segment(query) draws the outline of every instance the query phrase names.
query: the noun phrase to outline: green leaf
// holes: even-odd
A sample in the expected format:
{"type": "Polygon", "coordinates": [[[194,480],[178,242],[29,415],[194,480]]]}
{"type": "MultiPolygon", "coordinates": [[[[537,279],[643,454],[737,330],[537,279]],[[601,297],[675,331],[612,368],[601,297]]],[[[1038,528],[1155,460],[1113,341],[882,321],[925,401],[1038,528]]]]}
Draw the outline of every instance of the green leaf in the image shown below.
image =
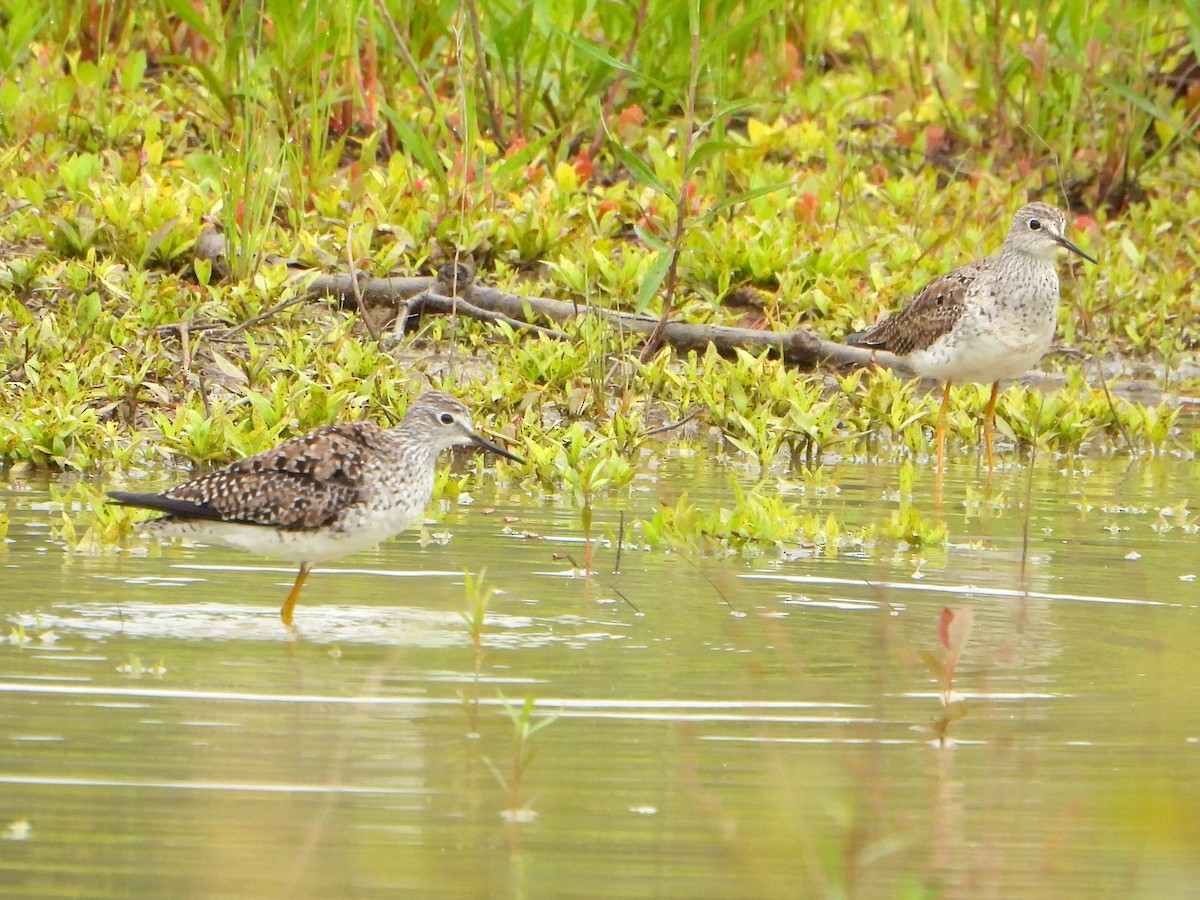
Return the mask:
{"type": "Polygon", "coordinates": [[[720,212],[742,203],[747,202],[761,196],[794,186],[795,182],[791,180],[784,182],[780,182],[755,188],[720,200],[709,209],[698,219],[699,224],[710,221],[720,212]]]}
{"type": "Polygon", "coordinates": [[[200,151],[196,151],[187,155],[184,160],[187,168],[202,178],[209,179],[219,186],[222,182],[224,177],[224,170],[220,159],[214,154],[200,151]]]}
{"type": "Polygon", "coordinates": [[[6,80],[11,73],[28,54],[43,28],[51,21],[52,10],[41,8],[40,4],[6,4],[4,27],[0,36],[0,80],[6,80]]]}
{"type": "Polygon", "coordinates": [[[701,65],[716,64],[729,52],[729,48],[743,42],[746,34],[761,31],[763,27],[761,20],[772,14],[776,7],[772,4],[747,4],[742,7],[743,15],[737,22],[725,22],[718,40],[705,40],[702,46],[701,65]]]}
{"type": "Polygon", "coordinates": [[[1198,140],[1193,130],[1179,120],[1168,111],[1154,102],[1150,98],[1111,78],[1101,78],[1097,80],[1103,85],[1128,101],[1136,107],[1150,116],[1171,126],[1177,137],[1186,138],[1192,141],[1198,140]]]}
{"type": "Polygon", "coordinates": [[[698,167],[709,158],[715,155],[742,151],[747,149],[745,145],[716,139],[703,142],[693,148],[689,163],[693,168],[698,167]]]}
{"type": "Polygon", "coordinates": [[[960,720],[968,714],[969,710],[967,701],[962,700],[952,702],[945,707],[943,715],[943,720],[948,724],[955,721],[960,720]]]}
{"type": "Polygon", "coordinates": [[[656,234],[642,227],[635,227],[635,231],[639,239],[645,243],[650,247],[662,253],[667,253],[671,252],[672,248],[669,244],[656,234]]]}
{"type": "Polygon", "coordinates": [[[189,0],[164,0],[165,6],[187,25],[199,34],[209,43],[215,46],[222,46],[224,42],[208,25],[199,14],[197,10],[189,0]]]}
{"type": "Polygon", "coordinates": [[[195,259],[193,262],[193,267],[197,280],[202,287],[207,286],[211,283],[212,271],[212,261],[208,259],[195,259]]]}
{"type": "Polygon", "coordinates": [[[552,131],[540,139],[513,152],[491,171],[490,177],[494,182],[502,183],[518,170],[532,162],[550,143],[559,139],[560,131],[552,131]]]}
{"type": "Polygon", "coordinates": [[[76,312],[76,320],[79,325],[86,328],[96,321],[101,311],[101,303],[99,293],[91,292],[82,297],[79,301],[76,312]]]}
{"type": "Polygon", "coordinates": [[[927,649],[922,649],[920,652],[921,657],[931,675],[941,684],[945,676],[945,666],[942,659],[935,653],[927,649]]]}
{"type": "Polygon", "coordinates": [[[128,91],[132,91],[140,86],[144,77],[146,68],[146,55],[144,51],[138,50],[128,55],[123,62],[120,75],[120,85],[128,91]]]}
{"type": "Polygon", "coordinates": [[[414,159],[433,177],[444,187],[446,181],[445,169],[433,146],[419,130],[411,127],[396,114],[390,107],[384,106],[381,110],[395,129],[405,151],[414,159]]]}
{"type": "Polygon", "coordinates": [[[773,102],[778,98],[763,96],[753,96],[725,102],[714,109],[705,121],[704,125],[705,129],[714,122],[728,117],[745,110],[773,102]]]}
{"type": "Polygon", "coordinates": [[[636,299],[635,308],[638,313],[643,312],[658,291],[664,280],[674,257],[674,250],[660,251],[643,280],[636,299]]]}
{"type": "Polygon", "coordinates": [[[636,181],[642,184],[650,186],[673,200],[675,196],[673,189],[654,172],[646,162],[623,146],[613,141],[611,147],[619,162],[630,171],[636,181]]]}
{"type": "Polygon", "coordinates": [[[609,53],[605,50],[573,33],[560,29],[555,29],[561,37],[591,58],[603,64],[635,76],[668,95],[678,93],[678,89],[647,74],[609,53]]]}
{"type": "Polygon", "coordinates": [[[220,100],[227,113],[232,114],[232,96],[225,79],[219,76],[211,67],[184,56],[178,55],[167,55],[158,59],[159,63],[165,66],[177,66],[183,69],[191,69],[201,77],[209,91],[220,100]]]}
{"type": "Polygon", "coordinates": [[[154,252],[158,249],[179,223],[179,218],[173,218],[164,223],[148,237],[139,262],[139,268],[144,268],[154,252]]]}

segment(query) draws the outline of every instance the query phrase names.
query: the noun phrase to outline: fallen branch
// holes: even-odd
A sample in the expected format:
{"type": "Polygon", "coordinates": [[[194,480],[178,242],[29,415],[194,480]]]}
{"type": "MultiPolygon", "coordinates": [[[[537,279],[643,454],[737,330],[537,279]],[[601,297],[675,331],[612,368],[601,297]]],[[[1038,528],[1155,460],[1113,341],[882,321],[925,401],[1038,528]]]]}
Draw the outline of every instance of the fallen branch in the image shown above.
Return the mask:
{"type": "Polygon", "coordinates": [[[425,312],[464,315],[473,319],[489,322],[502,322],[517,330],[531,331],[537,334],[556,340],[570,340],[569,335],[559,331],[547,328],[491,310],[479,307],[460,296],[456,297],[447,296],[427,290],[410,297],[402,304],[394,330],[397,335],[405,330],[408,318],[419,316],[425,312]]]}
{"type": "MultiPolygon", "coordinates": [[[[505,321],[514,327],[538,328],[538,320],[549,323],[567,322],[589,316],[599,318],[626,332],[649,334],[658,324],[658,319],[541,297],[516,295],[470,283],[458,286],[460,297],[452,298],[434,292],[446,282],[433,277],[358,278],[357,290],[352,275],[326,274],[317,276],[307,283],[309,297],[329,297],[348,307],[354,307],[359,297],[367,305],[392,306],[400,315],[417,312],[407,305],[421,294],[420,309],[445,313],[456,312],[487,321],[505,321]]],[[[728,326],[668,321],[663,331],[663,339],[678,352],[705,352],[710,345],[726,356],[741,348],[755,354],[767,350],[798,368],[812,369],[822,366],[845,368],[878,365],[911,377],[912,373],[904,361],[889,353],[850,346],[824,339],[808,331],[774,332],[728,326]]],[[[548,336],[562,339],[563,333],[546,329],[548,336]]]]}

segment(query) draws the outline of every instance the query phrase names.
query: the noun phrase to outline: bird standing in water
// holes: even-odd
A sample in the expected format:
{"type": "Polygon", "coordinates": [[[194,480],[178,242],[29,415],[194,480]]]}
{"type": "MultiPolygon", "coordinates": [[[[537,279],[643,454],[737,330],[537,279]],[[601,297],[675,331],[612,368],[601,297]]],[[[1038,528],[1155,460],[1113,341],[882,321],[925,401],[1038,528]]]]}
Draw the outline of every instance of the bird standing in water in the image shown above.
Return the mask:
{"type": "Polygon", "coordinates": [[[158,494],[111,492],[110,497],[118,504],[166,513],[146,524],[151,532],[219,543],[300,564],[299,573],[280,613],[283,624],[292,625],[294,605],[312,566],[365,550],[419,521],[433,494],[437,458],[442,451],[457,446],[476,446],[519,463],[523,460],[476,433],[465,405],[447,394],[430,390],[416,399],[399,425],[387,430],[367,421],[324,426],[158,494]]]}

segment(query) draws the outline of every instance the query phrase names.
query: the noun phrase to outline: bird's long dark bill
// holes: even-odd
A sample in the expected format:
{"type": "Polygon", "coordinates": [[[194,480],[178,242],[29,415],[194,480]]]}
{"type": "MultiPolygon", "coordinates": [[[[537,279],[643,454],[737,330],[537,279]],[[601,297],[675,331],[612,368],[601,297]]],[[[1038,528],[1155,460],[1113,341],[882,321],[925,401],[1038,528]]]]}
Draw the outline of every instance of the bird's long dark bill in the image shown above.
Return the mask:
{"type": "Polygon", "coordinates": [[[1064,248],[1095,264],[1097,263],[1097,260],[1085,252],[1072,242],[1063,236],[1056,236],[1055,240],[1064,248]]]}
{"type": "Polygon", "coordinates": [[[521,458],[513,454],[496,444],[489,441],[477,434],[472,434],[471,439],[475,444],[481,448],[497,454],[517,463],[522,465],[526,462],[521,458]]]}

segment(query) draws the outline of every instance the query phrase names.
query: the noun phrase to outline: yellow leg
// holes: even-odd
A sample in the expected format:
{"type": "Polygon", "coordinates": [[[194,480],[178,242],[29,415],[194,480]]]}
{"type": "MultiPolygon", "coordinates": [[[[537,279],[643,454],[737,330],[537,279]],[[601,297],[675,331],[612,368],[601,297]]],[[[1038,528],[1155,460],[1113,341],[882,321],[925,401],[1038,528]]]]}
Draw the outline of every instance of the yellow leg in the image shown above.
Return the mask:
{"type": "Polygon", "coordinates": [[[294,584],[280,612],[282,623],[291,627],[293,620],[293,611],[303,585],[312,566],[304,562],[301,566],[294,584]]]}
{"type": "Polygon", "coordinates": [[[994,468],[994,461],[992,445],[992,428],[994,421],[994,413],[999,391],[999,381],[993,383],[991,394],[986,409],[983,426],[984,437],[988,467],[988,474],[990,478],[994,468]]]}
{"type": "Polygon", "coordinates": [[[940,487],[944,471],[945,446],[948,408],[952,381],[946,380],[943,400],[939,411],[936,429],[936,460],[937,482],[940,487]]]}

